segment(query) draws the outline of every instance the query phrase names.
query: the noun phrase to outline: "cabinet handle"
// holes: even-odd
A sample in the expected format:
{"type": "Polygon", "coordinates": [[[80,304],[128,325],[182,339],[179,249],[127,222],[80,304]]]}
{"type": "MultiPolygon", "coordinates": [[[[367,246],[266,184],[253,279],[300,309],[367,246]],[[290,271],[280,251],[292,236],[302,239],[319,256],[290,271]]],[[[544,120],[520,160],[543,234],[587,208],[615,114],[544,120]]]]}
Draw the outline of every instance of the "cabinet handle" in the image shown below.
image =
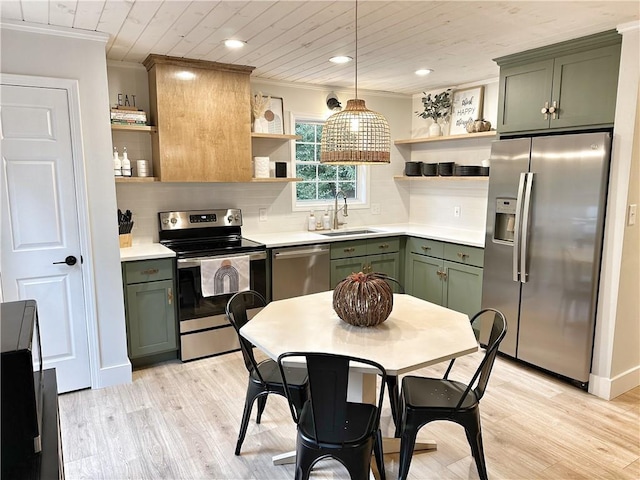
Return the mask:
{"type": "Polygon", "coordinates": [[[469,255],[465,253],[461,252],[459,252],[458,251],[457,256],[463,260],[465,260],[469,255]]]}
{"type": "Polygon", "coordinates": [[[140,272],[144,275],[153,275],[158,273],[160,271],[156,268],[151,268],[140,272]]]}
{"type": "Polygon", "coordinates": [[[167,294],[168,304],[171,305],[172,305],[173,299],[173,293],[172,288],[168,288],[167,290],[167,294]]]}
{"type": "Polygon", "coordinates": [[[556,119],[557,115],[557,101],[553,101],[552,105],[548,110],[549,113],[552,114],[552,119],[556,119]]]}
{"type": "Polygon", "coordinates": [[[350,253],[355,251],[355,248],[354,247],[350,247],[348,248],[344,248],[343,252],[344,251],[346,253],[350,253]]]}
{"type": "Polygon", "coordinates": [[[390,247],[390,245],[388,244],[380,244],[378,248],[382,249],[386,249],[390,247]]]}
{"type": "Polygon", "coordinates": [[[548,114],[550,113],[549,108],[549,102],[545,102],[544,106],[541,110],[541,112],[544,116],[544,119],[547,120],[548,118],[548,114]]]}
{"type": "Polygon", "coordinates": [[[446,281],[447,279],[447,275],[446,271],[442,271],[441,274],[442,272],[442,277],[443,281],[446,281]]]}
{"type": "Polygon", "coordinates": [[[431,247],[430,246],[423,245],[422,244],[421,249],[425,251],[431,250],[431,247]]]}

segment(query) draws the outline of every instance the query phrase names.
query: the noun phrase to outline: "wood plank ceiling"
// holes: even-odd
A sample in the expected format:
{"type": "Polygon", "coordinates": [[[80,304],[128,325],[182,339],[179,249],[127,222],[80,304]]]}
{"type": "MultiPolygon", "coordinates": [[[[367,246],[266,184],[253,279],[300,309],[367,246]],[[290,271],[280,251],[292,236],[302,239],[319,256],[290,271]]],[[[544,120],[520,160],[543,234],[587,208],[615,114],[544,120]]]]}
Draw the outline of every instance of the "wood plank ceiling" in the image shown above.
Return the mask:
{"type": "MultiPolygon", "coordinates": [[[[336,55],[355,56],[355,1],[178,1],[126,0],[1,0],[0,5],[1,20],[28,22],[109,33],[110,37],[106,50],[108,60],[140,63],[150,53],[255,66],[254,76],[284,82],[299,82],[339,88],[352,88],[354,84],[354,62],[343,65],[328,63],[329,57],[336,55]],[[248,42],[242,50],[230,51],[221,43],[229,37],[248,42]]],[[[358,88],[363,89],[412,94],[425,90],[458,85],[497,77],[499,71],[492,58],[607,30],[640,18],[640,1],[529,2],[457,1],[386,1],[360,0],[358,7],[358,88]],[[418,77],[413,73],[420,68],[434,69],[428,77],[418,77]]]]}

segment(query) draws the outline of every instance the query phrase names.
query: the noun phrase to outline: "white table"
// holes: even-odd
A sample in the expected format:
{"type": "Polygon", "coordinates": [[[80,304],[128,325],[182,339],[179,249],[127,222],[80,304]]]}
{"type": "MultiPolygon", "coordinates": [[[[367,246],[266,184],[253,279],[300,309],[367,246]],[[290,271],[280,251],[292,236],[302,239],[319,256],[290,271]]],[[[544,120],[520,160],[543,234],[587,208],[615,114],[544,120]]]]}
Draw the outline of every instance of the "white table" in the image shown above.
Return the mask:
{"type": "MultiPolygon", "coordinates": [[[[374,360],[384,366],[389,375],[398,375],[478,351],[478,345],[467,315],[436,305],[406,294],[394,294],[393,310],[385,322],[375,327],[354,327],[342,321],[333,310],[332,300],[333,290],[314,294],[271,302],[258,313],[239,331],[242,335],[274,360],[282,353],[296,351],[318,352],[347,355],[374,360]]],[[[349,399],[356,401],[366,401],[375,404],[376,375],[366,368],[352,370],[349,381],[349,399]]],[[[387,439],[383,446],[385,453],[398,452],[399,439],[387,439]]],[[[291,461],[290,454],[274,457],[274,465],[291,461]]],[[[416,450],[435,449],[435,442],[416,444],[416,450]]]]}

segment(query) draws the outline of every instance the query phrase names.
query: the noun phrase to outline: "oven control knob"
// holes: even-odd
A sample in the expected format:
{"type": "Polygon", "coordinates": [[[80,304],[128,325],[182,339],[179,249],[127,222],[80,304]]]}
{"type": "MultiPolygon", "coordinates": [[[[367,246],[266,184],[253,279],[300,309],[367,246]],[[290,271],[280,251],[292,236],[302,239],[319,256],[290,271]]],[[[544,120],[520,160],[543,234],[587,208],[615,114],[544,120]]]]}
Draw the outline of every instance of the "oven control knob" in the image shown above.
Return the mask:
{"type": "Polygon", "coordinates": [[[177,219],[175,218],[171,218],[170,221],[172,224],[176,224],[177,223],[177,219]]]}
{"type": "Polygon", "coordinates": [[[169,223],[169,219],[165,218],[162,221],[163,224],[166,225],[169,223]]]}
{"type": "Polygon", "coordinates": [[[227,217],[227,221],[230,223],[232,223],[234,218],[233,215],[230,215],[227,217]]]}
{"type": "Polygon", "coordinates": [[[239,214],[236,214],[235,216],[235,220],[238,221],[240,220],[240,218],[239,214]]]}

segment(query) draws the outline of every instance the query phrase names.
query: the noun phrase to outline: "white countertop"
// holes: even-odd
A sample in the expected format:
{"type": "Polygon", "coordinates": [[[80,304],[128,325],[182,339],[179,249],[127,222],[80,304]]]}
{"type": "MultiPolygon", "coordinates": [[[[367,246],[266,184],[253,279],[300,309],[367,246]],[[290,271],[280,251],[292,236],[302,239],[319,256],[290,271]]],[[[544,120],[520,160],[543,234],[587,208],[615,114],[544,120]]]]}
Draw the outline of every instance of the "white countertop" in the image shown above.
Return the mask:
{"type": "Polygon", "coordinates": [[[124,248],[120,248],[120,256],[121,262],[126,261],[131,261],[162,258],[170,258],[176,256],[175,252],[168,248],[158,243],[152,243],[148,244],[142,244],[124,248]]]}
{"type": "MultiPolygon", "coordinates": [[[[310,232],[306,231],[281,232],[277,233],[253,233],[249,231],[243,231],[243,236],[248,239],[260,243],[265,244],[267,248],[272,248],[335,242],[349,240],[401,235],[406,235],[459,244],[484,248],[485,233],[481,232],[445,227],[429,226],[407,223],[405,224],[395,224],[355,227],[346,230],[360,230],[365,229],[374,230],[376,233],[360,234],[334,237],[322,235],[323,231],[310,232]]],[[[142,244],[120,249],[120,255],[121,261],[129,261],[175,257],[175,252],[157,243],[142,244]]]]}
{"type": "Polygon", "coordinates": [[[332,237],[323,235],[323,231],[310,232],[306,231],[271,233],[255,233],[248,231],[243,231],[243,237],[264,244],[269,248],[303,245],[332,242],[373,237],[406,235],[484,248],[485,233],[481,232],[444,227],[428,226],[408,223],[406,224],[395,224],[355,227],[350,230],[360,230],[364,229],[375,230],[376,233],[332,237]]]}

